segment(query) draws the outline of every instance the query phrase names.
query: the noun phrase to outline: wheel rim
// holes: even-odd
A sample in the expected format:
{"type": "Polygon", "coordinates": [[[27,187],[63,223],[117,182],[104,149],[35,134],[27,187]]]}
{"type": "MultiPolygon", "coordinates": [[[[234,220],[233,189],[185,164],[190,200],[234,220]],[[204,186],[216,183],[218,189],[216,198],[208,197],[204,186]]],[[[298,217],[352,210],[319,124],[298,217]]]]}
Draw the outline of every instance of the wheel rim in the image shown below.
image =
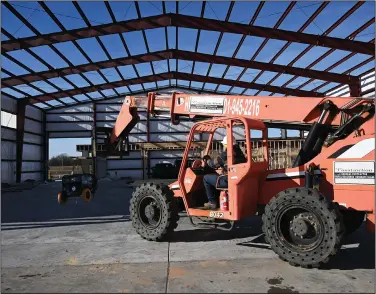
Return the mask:
{"type": "Polygon", "coordinates": [[[138,214],[139,214],[142,225],[146,227],[147,228],[154,228],[158,227],[160,223],[162,218],[161,207],[158,201],[152,196],[145,196],[140,202],[138,206],[138,214]]]}
{"type": "Polygon", "coordinates": [[[289,249],[295,251],[305,252],[314,250],[320,245],[324,238],[324,226],[322,220],[319,215],[307,207],[297,206],[289,206],[278,213],[276,217],[277,225],[276,233],[280,241],[289,249]]]}

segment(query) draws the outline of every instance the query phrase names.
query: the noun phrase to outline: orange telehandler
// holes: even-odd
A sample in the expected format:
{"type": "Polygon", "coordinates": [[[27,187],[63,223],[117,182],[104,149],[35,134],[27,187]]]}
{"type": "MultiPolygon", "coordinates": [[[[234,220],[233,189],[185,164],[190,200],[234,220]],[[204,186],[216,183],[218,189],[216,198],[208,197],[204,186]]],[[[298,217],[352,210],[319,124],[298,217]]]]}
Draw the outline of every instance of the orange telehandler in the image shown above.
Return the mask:
{"type": "Polygon", "coordinates": [[[295,266],[317,267],[329,260],[340,247],[345,234],[356,230],[366,218],[366,230],[375,232],[375,158],[374,103],[373,99],[348,97],[344,98],[274,97],[182,94],[178,93],[167,94],[149,93],[147,97],[126,96],[109,141],[114,146],[124,140],[139,120],[137,109],[141,109],[154,116],[170,117],[173,124],[178,124],[180,119],[186,117],[199,119],[190,130],[177,181],[167,186],[149,183],[138,186],[131,197],[130,210],[133,226],[139,235],[148,240],[160,241],[177,228],[178,212],[184,209],[193,225],[229,230],[233,228],[234,222],[261,213],[263,223],[262,227],[266,240],[281,259],[295,266]],[[215,135],[221,129],[228,137],[228,146],[232,146],[235,135],[244,137],[246,162],[235,164],[233,158],[233,148],[227,148],[227,167],[228,187],[218,189],[220,199],[226,204],[215,210],[209,210],[203,207],[206,197],[203,182],[205,167],[215,135]],[[308,134],[291,168],[268,170],[268,127],[279,127],[287,129],[310,129],[308,134]],[[204,159],[195,160],[191,166],[186,165],[197,134],[206,134],[207,142],[204,159]],[[252,142],[255,131],[262,135],[262,157],[252,157],[252,142]],[[198,217],[202,223],[195,222],[193,217],[198,217]]]}

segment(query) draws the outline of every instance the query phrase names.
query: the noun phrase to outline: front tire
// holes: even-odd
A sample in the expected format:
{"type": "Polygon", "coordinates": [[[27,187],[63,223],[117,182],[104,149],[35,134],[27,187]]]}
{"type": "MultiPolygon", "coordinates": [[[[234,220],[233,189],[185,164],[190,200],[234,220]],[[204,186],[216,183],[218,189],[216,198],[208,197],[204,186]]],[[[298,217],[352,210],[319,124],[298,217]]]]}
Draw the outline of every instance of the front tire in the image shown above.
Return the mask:
{"type": "Polygon", "coordinates": [[[281,192],[270,200],[269,204],[266,205],[264,214],[262,218],[263,222],[263,231],[266,239],[270,244],[275,253],[283,260],[289,262],[291,265],[305,267],[318,267],[328,262],[331,256],[335,255],[341,245],[344,234],[344,227],[342,217],[337,207],[319,192],[313,189],[297,188],[292,188],[281,192]]]}
{"type": "Polygon", "coordinates": [[[178,216],[176,199],[175,199],[172,191],[166,185],[157,185],[152,183],[148,183],[137,187],[131,198],[130,205],[130,212],[133,226],[138,234],[143,238],[150,241],[161,241],[171,234],[177,226],[178,216]]]}
{"type": "Polygon", "coordinates": [[[58,194],[58,203],[61,205],[63,205],[67,203],[68,202],[68,198],[65,192],[61,191],[58,194]]]}

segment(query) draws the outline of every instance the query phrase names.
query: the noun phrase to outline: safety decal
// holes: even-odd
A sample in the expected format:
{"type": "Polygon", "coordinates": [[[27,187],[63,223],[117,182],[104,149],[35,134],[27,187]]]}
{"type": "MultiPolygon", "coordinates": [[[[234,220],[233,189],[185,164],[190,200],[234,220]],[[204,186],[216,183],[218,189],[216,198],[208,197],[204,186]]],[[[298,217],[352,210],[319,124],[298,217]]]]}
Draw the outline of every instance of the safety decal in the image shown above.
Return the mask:
{"type": "Polygon", "coordinates": [[[366,139],[361,141],[356,144],[340,155],[338,158],[362,158],[372,151],[375,150],[375,138],[368,138],[366,139]]]}
{"type": "MultiPolygon", "coordinates": [[[[283,180],[287,180],[299,178],[304,178],[305,176],[305,171],[297,171],[295,172],[277,173],[269,174],[266,179],[266,181],[283,180]]],[[[322,174],[320,170],[315,170],[314,173],[316,175],[320,175],[322,174]]]]}
{"type": "Polygon", "coordinates": [[[190,112],[195,113],[216,114],[223,114],[224,106],[224,97],[212,96],[191,96],[190,99],[190,103],[189,108],[190,106],[190,112]]]}
{"type": "Polygon", "coordinates": [[[375,161],[352,161],[350,162],[338,161],[334,163],[334,184],[354,184],[371,185],[375,184],[375,161]]]}

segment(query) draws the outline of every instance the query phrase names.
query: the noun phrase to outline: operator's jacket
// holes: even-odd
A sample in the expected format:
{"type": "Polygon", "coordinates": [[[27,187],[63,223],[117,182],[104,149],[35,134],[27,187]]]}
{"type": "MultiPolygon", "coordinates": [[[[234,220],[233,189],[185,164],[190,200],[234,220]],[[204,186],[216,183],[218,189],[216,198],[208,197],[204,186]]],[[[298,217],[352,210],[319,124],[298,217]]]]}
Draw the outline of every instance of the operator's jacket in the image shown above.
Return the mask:
{"type": "MultiPolygon", "coordinates": [[[[219,157],[220,159],[218,160],[217,158],[217,160],[213,167],[214,168],[222,167],[224,171],[224,173],[222,174],[226,175],[226,177],[223,178],[224,184],[227,185],[227,156],[227,151],[224,151],[220,153],[219,157]],[[217,162],[220,161],[222,162],[217,162]]],[[[246,159],[243,153],[238,145],[233,145],[233,154],[234,158],[233,162],[234,164],[245,163],[246,161],[246,159]]]]}

